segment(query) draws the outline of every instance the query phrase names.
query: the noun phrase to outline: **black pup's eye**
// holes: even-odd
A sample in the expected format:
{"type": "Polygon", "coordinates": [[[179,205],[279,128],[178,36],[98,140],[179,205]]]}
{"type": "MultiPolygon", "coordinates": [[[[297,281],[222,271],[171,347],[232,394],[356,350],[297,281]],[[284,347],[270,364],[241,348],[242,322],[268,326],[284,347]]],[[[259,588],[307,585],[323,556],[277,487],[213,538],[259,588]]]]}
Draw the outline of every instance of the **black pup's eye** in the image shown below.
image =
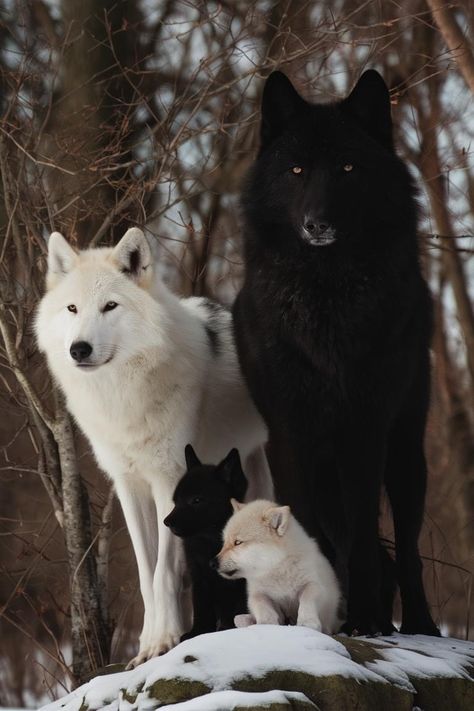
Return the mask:
{"type": "Polygon", "coordinates": [[[351,172],[353,169],[353,165],[349,163],[348,163],[344,165],[344,171],[347,172],[351,172]]]}
{"type": "Polygon", "coordinates": [[[117,303],[113,301],[108,301],[110,302],[107,302],[103,309],[104,312],[110,311],[116,308],[118,305],[117,303]]]}
{"type": "Polygon", "coordinates": [[[296,174],[297,175],[301,174],[303,171],[302,167],[298,166],[293,166],[291,169],[292,173],[296,174]]]}
{"type": "Polygon", "coordinates": [[[67,306],[68,311],[70,311],[72,313],[77,313],[77,307],[73,304],[71,304],[67,306]]]}
{"type": "Polygon", "coordinates": [[[194,497],[191,502],[194,506],[195,505],[202,503],[203,499],[200,497],[194,497]]]}

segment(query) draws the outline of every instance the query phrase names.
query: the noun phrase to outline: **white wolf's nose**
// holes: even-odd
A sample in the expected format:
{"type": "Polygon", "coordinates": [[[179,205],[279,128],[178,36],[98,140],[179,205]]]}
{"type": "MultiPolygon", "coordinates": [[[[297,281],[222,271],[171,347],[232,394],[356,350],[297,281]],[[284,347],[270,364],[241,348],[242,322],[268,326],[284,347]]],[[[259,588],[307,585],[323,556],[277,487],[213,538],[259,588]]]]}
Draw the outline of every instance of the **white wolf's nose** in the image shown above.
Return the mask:
{"type": "Polygon", "coordinates": [[[92,346],[88,343],[84,341],[77,341],[71,345],[70,350],[70,354],[73,359],[79,363],[89,357],[93,350],[92,346]]]}

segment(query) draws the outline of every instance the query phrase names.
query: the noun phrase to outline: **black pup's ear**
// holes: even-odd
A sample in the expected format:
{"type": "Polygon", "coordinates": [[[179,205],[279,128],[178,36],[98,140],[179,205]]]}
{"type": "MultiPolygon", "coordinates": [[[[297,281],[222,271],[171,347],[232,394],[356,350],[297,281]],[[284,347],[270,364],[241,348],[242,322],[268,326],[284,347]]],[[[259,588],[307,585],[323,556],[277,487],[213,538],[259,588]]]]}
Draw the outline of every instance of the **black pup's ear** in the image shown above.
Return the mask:
{"type": "Polygon", "coordinates": [[[281,133],[295,114],[307,107],[307,103],[297,92],[288,78],[281,71],[275,71],[269,75],[264,87],[261,112],[262,112],[261,135],[261,141],[262,147],[271,141],[281,133]]]}
{"type": "Polygon", "coordinates": [[[392,127],[390,97],[389,91],[383,77],[375,70],[367,70],[362,75],[350,94],[341,104],[341,109],[348,114],[370,135],[389,149],[393,149],[392,127]]]}
{"type": "Polygon", "coordinates": [[[185,457],[187,469],[189,470],[196,467],[201,466],[201,462],[197,456],[191,444],[187,444],[185,448],[185,457]]]}
{"type": "Polygon", "coordinates": [[[244,499],[248,484],[247,479],[242,469],[238,450],[233,448],[226,457],[218,466],[217,474],[230,487],[230,496],[240,501],[244,499]]]}

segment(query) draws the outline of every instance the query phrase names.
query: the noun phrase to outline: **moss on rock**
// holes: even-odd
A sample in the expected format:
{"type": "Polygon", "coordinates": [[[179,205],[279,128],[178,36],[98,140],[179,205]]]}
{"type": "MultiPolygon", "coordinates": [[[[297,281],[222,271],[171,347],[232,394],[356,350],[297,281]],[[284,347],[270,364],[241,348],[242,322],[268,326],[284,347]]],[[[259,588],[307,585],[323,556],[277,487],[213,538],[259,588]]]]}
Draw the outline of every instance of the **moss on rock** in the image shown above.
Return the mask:
{"type": "Polygon", "coordinates": [[[171,679],[159,679],[145,689],[149,697],[158,701],[156,708],[168,704],[172,704],[192,699],[199,696],[209,693],[212,689],[202,682],[193,680],[178,678],[171,679]]]}
{"type": "Polygon", "coordinates": [[[266,691],[274,689],[303,692],[322,711],[366,711],[370,709],[382,709],[386,711],[411,711],[413,707],[413,695],[409,692],[387,683],[379,682],[359,682],[355,679],[336,675],[318,677],[307,673],[290,670],[286,671],[274,670],[259,678],[248,676],[234,682],[232,688],[243,691],[266,691]]]}

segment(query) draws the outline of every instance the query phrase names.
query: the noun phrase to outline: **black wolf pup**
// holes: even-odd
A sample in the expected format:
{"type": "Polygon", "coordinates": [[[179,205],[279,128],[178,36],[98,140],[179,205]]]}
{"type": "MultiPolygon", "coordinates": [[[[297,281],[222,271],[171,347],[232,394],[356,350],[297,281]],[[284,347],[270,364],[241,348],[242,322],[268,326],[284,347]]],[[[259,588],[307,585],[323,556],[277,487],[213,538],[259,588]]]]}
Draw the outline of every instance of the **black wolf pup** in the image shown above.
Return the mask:
{"type": "Polygon", "coordinates": [[[217,465],[206,465],[201,463],[190,444],[185,449],[187,471],[178,484],[173,495],[174,508],[164,521],[174,534],[183,538],[187,561],[192,580],[194,617],[192,630],[182,636],[181,641],[200,634],[234,627],[234,615],[247,612],[245,580],[232,581],[224,579],[209,565],[222,547],[222,531],[233,510],[230,499],[234,498],[240,501],[244,500],[248,482],[242,470],[238,451],[234,449],[217,465]]]}
{"type": "Polygon", "coordinates": [[[406,167],[394,152],[389,93],[383,80],[376,71],[365,71],[348,98],[332,104],[314,105],[303,100],[283,73],[273,72],[265,85],[262,110],[261,148],[244,193],[246,280],[233,308],[240,361],[252,395],[270,430],[270,459],[278,498],[289,505],[310,535],[316,536],[336,567],[349,602],[346,631],[365,634],[391,631],[391,584],[381,574],[390,567],[378,542],[379,503],[382,485],[386,486],[393,513],[396,538],[396,573],[403,605],[402,632],[438,634],[429,612],[422,583],[422,567],[417,547],[424,506],[426,472],[423,439],[429,395],[429,348],[431,329],[431,301],[420,267],[417,240],[417,214],[414,185],[406,167]]]}

